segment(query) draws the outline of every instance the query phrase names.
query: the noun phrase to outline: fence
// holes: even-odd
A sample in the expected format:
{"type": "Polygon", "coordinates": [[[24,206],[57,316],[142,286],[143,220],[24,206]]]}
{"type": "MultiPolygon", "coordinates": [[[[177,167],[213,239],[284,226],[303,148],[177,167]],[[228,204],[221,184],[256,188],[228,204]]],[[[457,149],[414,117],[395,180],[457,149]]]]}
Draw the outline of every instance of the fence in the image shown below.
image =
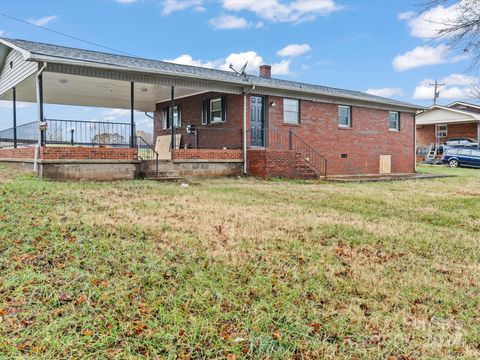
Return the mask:
{"type": "MultiPolygon", "coordinates": [[[[104,122],[72,120],[50,119],[46,119],[47,125],[47,129],[45,133],[45,138],[46,144],[57,145],[73,145],[96,146],[102,145],[116,147],[126,147],[130,145],[131,125],[127,123],[104,122]]],[[[20,146],[26,146],[38,143],[39,129],[37,121],[17,126],[17,144],[20,146]]],[[[4,130],[0,131],[0,143],[5,146],[14,142],[14,128],[4,130]]]]}

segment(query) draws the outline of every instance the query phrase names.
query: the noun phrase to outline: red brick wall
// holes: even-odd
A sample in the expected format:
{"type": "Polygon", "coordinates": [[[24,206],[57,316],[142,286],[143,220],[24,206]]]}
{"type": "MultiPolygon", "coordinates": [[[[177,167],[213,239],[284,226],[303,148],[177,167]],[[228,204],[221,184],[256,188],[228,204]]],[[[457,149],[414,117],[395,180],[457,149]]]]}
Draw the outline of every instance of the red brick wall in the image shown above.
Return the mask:
{"type": "MultiPolygon", "coordinates": [[[[389,131],[388,126],[388,111],[384,110],[360,107],[353,107],[352,114],[352,128],[348,129],[338,128],[337,105],[301,100],[301,125],[289,125],[283,123],[283,99],[279,97],[268,97],[265,102],[267,109],[267,121],[270,129],[278,129],[291,130],[328,159],[328,171],[330,175],[351,174],[379,174],[379,165],[380,155],[392,155],[392,173],[409,173],[414,172],[414,113],[401,113],[401,131],[389,131]],[[275,107],[269,107],[270,102],[275,102],[275,107]],[[346,159],[342,158],[342,154],[348,154],[346,159]]],[[[185,135],[185,125],[194,124],[199,130],[199,147],[222,147],[224,143],[229,148],[233,138],[238,140],[235,147],[241,147],[241,137],[243,125],[243,95],[228,95],[227,104],[227,123],[201,125],[202,109],[202,101],[206,98],[218,96],[221,94],[207,93],[177,100],[175,104],[180,104],[182,111],[182,127],[178,132],[183,134],[182,145],[187,144],[193,147],[194,141],[193,135],[185,135]],[[209,129],[219,129],[218,132],[209,131],[209,129]],[[233,131],[228,134],[227,129],[233,131]]],[[[157,104],[154,125],[154,136],[170,134],[170,130],[161,130],[161,112],[169,103],[157,104]]],[[[247,103],[247,128],[249,128],[249,97],[247,103]]]]}
{"type": "Polygon", "coordinates": [[[52,147],[48,146],[43,148],[40,157],[46,160],[66,159],[81,160],[137,160],[137,149],[125,148],[111,148],[89,147],[78,147],[74,146],[70,147],[67,146],[63,147],[52,147]]]}
{"type": "Polygon", "coordinates": [[[243,160],[243,154],[242,150],[232,149],[223,150],[221,149],[180,149],[173,152],[173,158],[177,160],[184,159],[190,159],[213,160],[243,160]]]}
{"type": "MultiPolygon", "coordinates": [[[[82,147],[49,147],[42,147],[39,156],[40,159],[51,160],[67,159],[80,160],[137,160],[137,149],[123,148],[104,148],[82,147]]],[[[35,147],[26,147],[28,148],[6,149],[0,149],[0,158],[7,159],[34,159],[35,147]]]]}
{"type": "Polygon", "coordinates": [[[34,159],[34,150],[36,150],[32,147],[27,147],[29,148],[5,149],[0,149],[0,158],[3,159],[34,159]]]}
{"type": "MultiPolygon", "coordinates": [[[[453,138],[459,138],[463,137],[470,138],[476,140],[478,136],[477,129],[478,124],[474,123],[466,123],[464,124],[448,124],[447,129],[447,137],[438,139],[440,142],[444,142],[448,139],[453,138]]],[[[435,125],[424,125],[417,128],[417,147],[424,147],[436,142],[435,135],[435,125]]]]}
{"type": "Polygon", "coordinates": [[[300,101],[301,125],[295,125],[283,124],[283,99],[276,97],[270,97],[266,103],[276,102],[275,108],[269,107],[269,129],[289,129],[328,159],[328,175],[355,174],[379,174],[379,155],[392,155],[392,173],[409,173],[414,172],[414,113],[400,113],[400,131],[389,131],[388,126],[388,111],[384,110],[360,107],[352,107],[352,128],[345,129],[338,126],[338,106],[334,104],[328,104],[309,101],[300,101]],[[347,154],[347,159],[342,159],[341,154],[347,154]]]}
{"type": "Polygon", "coordinates": [[[267,179],[280,177],[293,179],[298,178],[306,179],[311,178],[318,178],[319,174],[312,168],[301,158],[295,152],[287,150],[265,149],[252,149],[247,152],[248,158],[247,162],[249,175],[260,177],[267,179]]]}
{"type": "MultiPolygon", "coordinates": [[[[185,129],[187,125],[192,125],[197,129],[198,137],[197,148],[241,148],[243,137],[242,133],[243,125],[243,95],[227,95],[227,113],[226,122],[220,123],[202,125],[202,120],[203,100],[210,98],[215,98],[220,97],[225,94],[214,93],[210,92],[176,100],[175,105],[181,107],[181,127],[176,130],[177,134],[182,134],[181,147],[186,144],[190,148],[195,148],[195,135],[191,134],[187,134],[185,129]]],[[[166,130],[162,129],[162,113],[163,109],[170,106],[170,102],[166,102],[155,105],[157,110],[154,115],[154,143],[156,140],[157,136],[171,134],[170,130],[166,130]]]]}

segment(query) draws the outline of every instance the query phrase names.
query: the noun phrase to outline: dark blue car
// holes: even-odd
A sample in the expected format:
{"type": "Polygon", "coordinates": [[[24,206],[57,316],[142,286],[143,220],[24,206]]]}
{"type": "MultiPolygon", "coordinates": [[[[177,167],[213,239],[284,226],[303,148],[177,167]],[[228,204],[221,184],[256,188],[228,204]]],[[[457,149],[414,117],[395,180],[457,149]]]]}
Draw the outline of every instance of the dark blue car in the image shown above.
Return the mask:
{"type": "Polygon", "coordinates": [[[442,159],[443,163],[447,164],[451,167],[457,167],[461,166],[468,167],[475,167],[480,168],[480,147],[450,147],[444,151],[442,159]]]}

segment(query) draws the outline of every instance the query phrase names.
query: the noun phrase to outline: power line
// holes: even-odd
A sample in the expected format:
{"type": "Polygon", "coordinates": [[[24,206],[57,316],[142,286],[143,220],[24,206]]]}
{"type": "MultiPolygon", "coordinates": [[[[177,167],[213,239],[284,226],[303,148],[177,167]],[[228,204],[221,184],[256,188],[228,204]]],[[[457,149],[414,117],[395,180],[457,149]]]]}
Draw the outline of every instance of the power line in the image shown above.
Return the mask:
{"type": "Polygon", "coordinates": [[[95,46],[111,51],[113,51],[124,55],[131,56],[135,57],[135,55],[106,46],[86,40],[78,37],[67,34],[35,24],[29,22],[0,12],[0,16],[2,16],[9,19],[20,22],[24,24],[28,25],[59,35],[72,39],[89,44],[95,46]]]}

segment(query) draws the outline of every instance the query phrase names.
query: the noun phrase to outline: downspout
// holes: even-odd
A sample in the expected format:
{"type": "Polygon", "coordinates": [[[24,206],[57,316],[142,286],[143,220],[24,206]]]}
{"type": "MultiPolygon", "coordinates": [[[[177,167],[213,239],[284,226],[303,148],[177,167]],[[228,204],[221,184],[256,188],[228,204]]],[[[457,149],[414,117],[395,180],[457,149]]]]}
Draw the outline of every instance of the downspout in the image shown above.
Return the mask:
{"type": "Polygon", "coordinates": [[[40,90],[39,79],[45,70],[47,66],[47,62],[44,62],[42,67],[40,69],[36,76],[36,92],[37,98],[38,120],[38,130],[39,128],[38,137],[38,141],[36,145],[35,144],[34,159],[34,172],[38,174],[38,160],[39,150],[41,146],[41,134],[40,125],[43,120],[41,117],[41,111],[40,90]]]}
{"type": "Polygon", "coordinates": [[[251,85],[253,86],[248,90],[244,90],[244,99],[243,120],[243,159],[244,163],[243,170],[244,175],[247,175],[248,171],[247,170],[247,95],[251,93],[251,92],[255,90],[255,85],[251,85]]]}
{"type": "Polygon", "coordinates": [[[417,114],[415,113],[413,118],[414,136],[414,171],[416,174],[417,170],[417,158],[416,160],[417,152],[417,139],[416,122],[416,118],[417,114]]]}

